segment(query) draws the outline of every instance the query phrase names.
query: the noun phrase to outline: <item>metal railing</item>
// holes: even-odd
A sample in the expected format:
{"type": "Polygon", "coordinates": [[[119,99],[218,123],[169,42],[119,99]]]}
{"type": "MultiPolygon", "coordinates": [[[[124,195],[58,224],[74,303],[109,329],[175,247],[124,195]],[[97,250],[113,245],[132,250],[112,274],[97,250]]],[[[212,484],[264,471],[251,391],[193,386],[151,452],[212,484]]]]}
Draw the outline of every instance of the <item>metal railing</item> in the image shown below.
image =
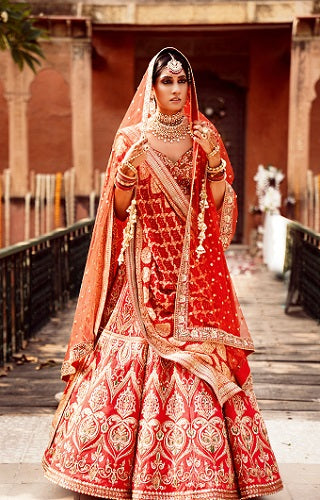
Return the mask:
{"type": "Polygon", "coordinates": [[[287,263],[286,268],[291,270],[289,285],[285,310],[287,314],[291,306],[298,305],[302,307],[306,313],[320,321],[320,234],[313,231],[308,228],[297,223],[293,222],[288,225],[287,244],[287,263]]]}
{"type": "Polygon", "coordinates": [[[5,248],[0,251],[0,366],[10,360],[12,354],[18,351],[27,340],[73,297],[76,297],[80,289],[94,222],[94,219],[85,219],[65,229],[56,230],[39,238],[5,248]]]}

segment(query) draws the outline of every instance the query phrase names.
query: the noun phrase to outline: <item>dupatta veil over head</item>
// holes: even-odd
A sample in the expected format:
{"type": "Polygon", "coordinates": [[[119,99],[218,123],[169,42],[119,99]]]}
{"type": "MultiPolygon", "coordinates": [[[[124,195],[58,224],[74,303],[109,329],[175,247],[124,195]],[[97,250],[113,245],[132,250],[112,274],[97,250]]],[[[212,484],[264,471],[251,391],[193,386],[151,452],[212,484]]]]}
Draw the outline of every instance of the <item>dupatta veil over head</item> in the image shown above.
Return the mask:
{"type": "Polygon", "coordinates": [[[121,248],[123,224],[114,217],[113,202],[114,181],[117,170],[128,148],[128,141],[123,141],[128,128],[136,127],[141,138],[145,138],[149,118],[154,66],[158,57],[168,52],[185,59],[190,69],[188,96],[184,111],[190,123],[196,120],[205,121],[207,126],[213,130],[221,148],[221,157],[227,162],[227,185],[225,198],[221,211],[216,211],[214,201],[206,179],[206,155],[195,141],[193,147],[191,192],[187,202],[187,210],[185,216],[185,233],[177,288],[174,321],[174,351],[179,350],[182,359],[187,351],[198,352],[198,359],[204,359],[218,343],[227,346],[239,379],[245,381],[248,375],[246,356],[253,348],[252,342],[236,298],[223,253],[231,240],[235,225],[236,210],[235,196],[230,185],[233,179],[233,171],[227,154],[219,134],[211,123],[199,112],[195,84],[190,64],[178,50],[171,47],[162,50],[151,60],[147,69],[116,134],[106,171],[106,175],[98,210],[69,344],[62,370],[62,377],[67,380],[76,373],[83,358],[93,350],[100,332],[108,318],[106,312],[114,302],[115,279],[125,270],[120,271],[117,259],[121,248]],[[203,252],[200,256],[197,252],[199,241],[203,244],[203,252]],[[199,240],[199,232],[202,228],[205,237],[199,240]]]}

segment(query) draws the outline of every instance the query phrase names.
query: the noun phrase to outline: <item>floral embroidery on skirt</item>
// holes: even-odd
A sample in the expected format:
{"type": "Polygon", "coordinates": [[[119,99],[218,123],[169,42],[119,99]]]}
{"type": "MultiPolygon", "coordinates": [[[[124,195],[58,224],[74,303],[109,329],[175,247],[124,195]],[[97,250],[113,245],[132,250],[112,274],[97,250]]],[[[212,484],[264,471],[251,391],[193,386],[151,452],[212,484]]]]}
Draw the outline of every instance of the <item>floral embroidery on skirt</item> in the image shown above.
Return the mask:
{"type": "Polygon", "coordinates": [[[264,423],[256,404],[254,393],[250,387],[234,396],[221,408],[213,391],[208,384],[178,364],[159,357],[140,334],[127,287],[124,288],[106,330],[102,334],[94,352],[88,356],[75,382],[71,396],[63,412],[50,445],[45,452],[43,465],[48,478],[66,488],[86,494],[111,499],[158,500],[204,500],[250,498],[258,495],[269,494],[282,488],[277,465],[269,443],[264,423]]]}

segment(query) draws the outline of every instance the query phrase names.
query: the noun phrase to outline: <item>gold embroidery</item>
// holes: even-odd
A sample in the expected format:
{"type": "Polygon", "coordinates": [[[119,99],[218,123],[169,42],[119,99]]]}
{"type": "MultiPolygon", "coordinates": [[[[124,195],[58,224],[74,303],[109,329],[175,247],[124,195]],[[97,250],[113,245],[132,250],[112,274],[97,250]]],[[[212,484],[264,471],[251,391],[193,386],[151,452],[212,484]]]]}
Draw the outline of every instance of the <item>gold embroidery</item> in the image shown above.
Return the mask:
{"type": "Polygon", "coordinates": [[[236,196],[232,187],[227,181],[226,183],[226,188],[223,205],[222,205],[220,225],[220,239],[224,250],[226,250],[230,244],[233,236],[233,220],[234,206],[236,202],[236,196]]]}

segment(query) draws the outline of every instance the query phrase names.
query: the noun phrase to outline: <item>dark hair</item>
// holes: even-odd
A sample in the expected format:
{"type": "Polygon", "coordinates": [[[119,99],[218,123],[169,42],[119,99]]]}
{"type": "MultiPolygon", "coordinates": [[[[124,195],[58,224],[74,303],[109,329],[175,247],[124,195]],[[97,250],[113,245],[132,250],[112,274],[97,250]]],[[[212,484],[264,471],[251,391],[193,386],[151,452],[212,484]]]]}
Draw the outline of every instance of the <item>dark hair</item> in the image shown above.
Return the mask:
{"type": "Polygon", "coordinates": [[[177,50],[173,48],[168,48],[161,51],[155,61],[153,69],[152,79],[152,83],[155,84],[156,80],[160,75],[162,71],[166,66],[171,59],[171,54],[177,61],[181,62],[184,71],[187,77],[188,84],[191,82],[191,69],[189,64],[185,57],[177,50]]]}

